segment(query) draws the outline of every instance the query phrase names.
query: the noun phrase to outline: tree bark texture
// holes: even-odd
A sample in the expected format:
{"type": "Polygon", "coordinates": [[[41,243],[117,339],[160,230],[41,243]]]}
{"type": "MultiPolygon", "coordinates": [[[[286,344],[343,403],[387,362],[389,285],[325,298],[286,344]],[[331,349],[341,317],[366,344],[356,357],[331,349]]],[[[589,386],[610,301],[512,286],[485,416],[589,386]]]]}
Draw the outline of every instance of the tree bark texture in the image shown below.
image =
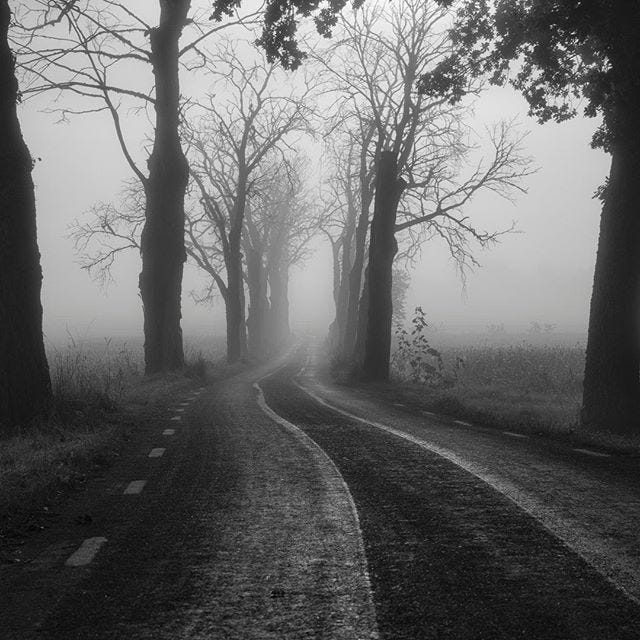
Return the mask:
{"type": "Polygon", "coordinates": [[[589,323],[585,368],[582,422],[586,429],[629,434],[640,430],[640,111],[640,65],[636,65],[636,79],[619,94],[627,99],[620,99],[612,116],[611,128],[615,133],[612,151],[612,163],[602,211],[589,323]]]}
{"type": "Polygon", "coordinates": [[[389,371],[393,307],[392,302],[392,273],[393,261],[398,249],[395,237],[395,226],[398,205],[405,183],[398,175],[397,158],[396,153],[382,150],[377,170],[374,214],[372,222],[368,267],[368,302],[367,325],[365,337],[365,352],[361,378],[371,381],[386,381],[389,377],[389,371]]]}
{"type": "Polygon", "coordinates": [[[155,110],[156,116],[154,146],[148,161],[149,174],[145,187],[146,202],[145,223],[141,239],[142,267],[139,283],[144,312],[145,368],[147,374],[178,369],[184,365],[183,345],[181,325],[181,293],[183,266],[186,259],[184,240],[184,201],[188,178],[188,165],[181,146],[179,135],[179,41],[190,6],[190,0],[160,0],[160,24],[150,31],[151,59],[155,80],[155,110]]]}
{"type": "Polygon", "coordinates": [[[16,109],[18,98],[18,85],[14,71],[14,59],[7,40],[10,17],[9,0],[0,0],[0,421],[0,425],[9,427],[21,424],[47,412],[51,397],[51,387],[42,334],[42,310],[40,298],[42,277],[36,233],[36,214],[34,188],[31,176],[32,160],[22,136],[16,109]]]}

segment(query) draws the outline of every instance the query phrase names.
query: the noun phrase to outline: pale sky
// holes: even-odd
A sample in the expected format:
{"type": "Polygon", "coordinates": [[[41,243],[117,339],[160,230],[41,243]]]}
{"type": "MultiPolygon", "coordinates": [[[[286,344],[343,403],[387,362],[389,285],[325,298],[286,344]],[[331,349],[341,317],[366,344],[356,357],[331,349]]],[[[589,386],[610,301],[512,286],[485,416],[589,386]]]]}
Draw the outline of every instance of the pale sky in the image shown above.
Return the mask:
{"type": "MultiPolygon", "coordinates": [[[[525,328],[533,321],[557,324],[559,329],[583,330],[586,326],[596,248],[600,203],[591,196],[608,173],[609,157],[588,147],[596,122],[579,118],[568,123],[539,126],[527,116],[524,101],[508,89],[492,89],[477,102],[475,127],[518,115],[525,128],[531,130],[525,146],[540,171],[527,180],[528,194],[519,195],[515,205],[490,194],[475,200],[468,213],[486,223],[487,228],[508,226],[514,219],[521,233],[505,236],[499,245],[476,255],[483,267],[468,275],[464,294],[455,266],[439,242],[424,245],[422,258],[415,266],[407,308],[422,305],[430,322],[457,330],[503,323],[508,330],[525,328]]],[[[131,174],[118,148],[110,121],[103,115],[76,116],[69,124],[55,124],[56,116],[38,111],[46,104],[40,99],[19,108],[23,132],[33,156],[42,158],[35,169],[39,241],[44,275],[43,296],[45,331],[50,341],[63,341],[67,330],[77,338],[140,336],[143,318],[137,288],[140,259],[133,253],[120,260],[113,272],[115,279],[106,293],[77,265],[67,227],[76,218],[82,218],[94,202],[116,200],[121,181],[131,174]]],[[[324,331],[333,318],[329,247],[319,239],[317,251],[303,270],[292,271],[291,296],[292,324],[324,331]]],[[[222,334],[224,330],[221,300],[213,308],[195,305],[187,293],[202,282],[192,269],[186,268],[184,288],[183,330],[186,337],[202,334],[222,334]]]]}

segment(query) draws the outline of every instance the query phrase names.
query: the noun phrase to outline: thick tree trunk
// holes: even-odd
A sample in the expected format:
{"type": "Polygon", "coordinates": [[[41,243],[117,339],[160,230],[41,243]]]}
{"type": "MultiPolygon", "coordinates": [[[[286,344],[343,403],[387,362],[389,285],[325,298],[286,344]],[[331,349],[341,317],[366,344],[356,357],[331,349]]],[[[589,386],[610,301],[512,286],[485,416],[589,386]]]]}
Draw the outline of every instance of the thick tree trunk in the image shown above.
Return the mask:
{"type": "Polygon", "coordinates": [[[144,309],[145,369],[147,374],[181,368],[184,363],[181,325],[181,291],[183,267],[186,257],[184,242],[184,200],[188,177],[188,165],[181,146],[178,129],[179,123],[179,70],[178,66],[179,40],[190,6],[190,0],[160,0],[161,9],[159,26],[150,31],[151,57],[155,80],[155,106],[156,120],[154,146],[148,162],[149,176],[145,186],[146,201],[145,224],[141,237],[142,271],[140,275],[140,291],[144,309]]]}
{"type": "Polygon", "coordinates": [[[616,136],[612,151],[612,164],[602,213],[590,314],[585,370],[582,418],[583,426],[588,429],[624,433],[638,432],[640,428],[640,130],[640,89],[635,86],[635,97],[616,111],[613,126],[616,136]]]}
{"type": "Polygon", "coordinates": [[[48,411],[51,395],[51,386],[43,342],[42,323],[42,309],[40,299],[42,276],[36,236],[36,216],[34,188],[31,176],[32,160],[23,139],[16,111],[18,87],[14,72],[14,59],[7,40],[10,15],[8,0],[0,0],[0,421],[0,425],[9,427],[23,423],[48,411]]]}
{"type": "Polygon", "coordinates": [[[392,302],[392,273],[393,261],[397,252],[397,243],[395,239],[395,228],[397,209],[405,183],[397,174],[397,158],[394,152],[382,151],[380,157],[376,179],[376,191],[369,252],[368,273],[368,306],[364,361],[362,371],[362,378],[371,381],[387,381],[389,376],[390,351],[393,307],[392,302]]]}

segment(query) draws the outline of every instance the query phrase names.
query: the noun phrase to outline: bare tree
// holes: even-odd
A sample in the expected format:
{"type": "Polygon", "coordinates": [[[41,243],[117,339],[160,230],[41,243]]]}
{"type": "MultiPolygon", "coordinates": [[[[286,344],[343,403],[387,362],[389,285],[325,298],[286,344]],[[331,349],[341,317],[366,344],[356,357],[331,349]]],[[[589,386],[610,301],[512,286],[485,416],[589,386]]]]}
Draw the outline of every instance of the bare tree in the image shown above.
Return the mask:
{"type": "MultiPolygon", "coordinates": [[[[343,98],[338,104],[341,114],[352,114],[361,131],[365,123],[374,127],[370,139],[363,135],[364,176],[375,172],[375,198],[368,262],[360,304],[355,358],[365,378],[388,379],[391,335],[392,301],[392,267],[398,248],[396,234],[406,230],[415,241],[437,234],[447,242],[452,254],[462,266],[474,262],[467,238],[473,238],[484,247],[503,233],[480,230],[465,215],[466,206],[478,191],[490,190],[505,196],[522,189],[520,180],[531,172],[529,161],[522,156],[519,138],[512,133],[510,125],[499,125],[490,136],[491,157],[477,160],[477,148],[468,141],[470,133],[463,120],[468,111],[463,106],[451,104],[451,95],[437,95],[427,98],[416,91],[416,83],[424,73],[449,53],[451,47],[447,33],[447,12],[435,3],[421,0],[401,0],[392,7],[379,3],[367,3],[363,8],[341,21],[341,36],[329,54],[319,58],[343,98]]],[[[467,93],[478,92],[480,87],[468,86],[467,93]]]]}
{"type": "Polygon", "coordinates": [[[215,279],[225,302],[227,325],[227,360],[234,363],[246,353],[245,316],[242,259],[242,238],[248,202],[264,173],[265,166],[278,161],[297,133],[307,130],[310,111],[307,102],[311,89],[303,80],[298,88],[293,81],[285,92],[275,87],[279,69],[263,60],[247,64],[237,49],[228,45],[209,57],[209,70],[226,89],[228,98],[224,101],[213,97],[193,109],[193,119],[184,124],[185,136],[188,142],[192,176],[199,191],[201,214],[190,217],[187,230],[189,241],[188,251],[197,264],[212,274],[215,270],[210,260],[210,254],[202,245],[203,238],[214,236],[222,252],[226,280],[216,271],[215,279]]]}
{"type": "Polygon", "coordinates": [[[11,16],[8,0],[0,0],[0,426],[4,427],[22,423],[47,411],[50,403],[51,387],[43,340],[42,323],[42,309],[40,299],[42,275],[36,235],[36,211],[33,181],[31,177],[32,159],[23,139],[16,109],[19,95],[15,72],[15,61],[8,39],[11,16]]]}
{"type": "MultiPolygon", "coordinates": [[[[289,271],[292,266],[302,264],[309,255],[309,243],[318,231],[318,217],[306,187],[306,176],[303,167],[306,161],[302,156],[298,155],[279,164],[269,177],[267,188],[261,190],[261,197],[246,221],[246,240],[248,284],[251,293],[253,282],[249,267],[249,255],[253,255],[257,268],[256,273],[264,275],[257,280],[269,288],[265,292],[268,304],[264,308],[266,313],[253,319],[251,315],[251,303],[248,328],[250,337],[252,328],[259,337],[255,341],[259,350],[270,354],[290,341],[289,307],[289,271]]],[[[259,297],[257,309],[260,309],[260,302],[264,300],[259,297]]],[[[257,289],[258,294],[262,294],[262,289],[257,289]]]]}
{"type": "Polygon", "coordinates": [[[368,209],[362,203],[359,167],[359,152],[362,148],[360,139],[356,134],[345,132],[335,135],[335,130],[327,137],[324,155],[328,172],[323,185],[323,213],[320,223],[320,229],[328,239],[332,249],[333,277],[333,294],[336,317],[329,330],[329,336],[331,347],[337,354],[352,351],[355,340],[355,322],[352,340],[347,347],[347,327],[350,310],[349,302],[355,303],[351,315],[353,319],[357,318],[357,305],[360,294],[362,267],[354,268],[355,259],[364,261],[365,242],[369,223],[368,209]],[[358,226],[359,234],[355,233],[359,216],[365,223],[358,226]],[[350,286],[355,287],[356,295],[350,295],[350,286]],[[358,281],[353,282],[354,273],[358,281]]]}
{"type": "Polygon", "coordinates": [[[142,186],[145,197],[145,221],[141,236],[142,270],[139,281],[144,317],[146,373],[180,368],[184,362],[181,327],[181,291],[183,266],[186,256],[184,242],[184,200],[188,179],[188,165],[180,143],[179,126],[181,104],[178,72],[182,62],[195,66],[202,63],[201,42],[221,29],[242,21],[239,17],[221,24],[203,26],[203,12],[191,14],[191,0],[159,1],[160,12],[157,24],[152,25],[141,9],[134,12],[126,3],[113,0],[34,0],[23,5],[16,42],[20,47],[19,64],[30,80],[24,91],[26,96],[47,91],[70,94],[86,101],[79,108],[63,104],[54,108],[64,119],[70,115],[104,111],[110,116],[123,154],[131,170],[142,186]],[[126,135],[126,123],[122,119],[124,104],[137,108],[153,110],[154,126],[152,147],[144,170],[136,161],[126,135]],[[182,43],[183,32],[189,31],[189,43],[182,43]]]}

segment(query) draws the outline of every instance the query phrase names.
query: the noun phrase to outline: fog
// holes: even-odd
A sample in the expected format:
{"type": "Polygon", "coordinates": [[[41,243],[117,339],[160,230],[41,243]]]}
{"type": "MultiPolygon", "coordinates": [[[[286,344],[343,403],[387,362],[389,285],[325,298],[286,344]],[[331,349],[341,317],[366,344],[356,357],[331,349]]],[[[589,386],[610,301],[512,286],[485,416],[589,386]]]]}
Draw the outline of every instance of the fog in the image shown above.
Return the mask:
{"type": "MultiPolygon", "coordinates": [[[[428,242],[411,268],[412,280],[406,303],[407,311],[422,305],[431,324],[452,331],[483,331],[489,325],[503,324],[507,331],[521,331],[534,322],[557,324],[557,330],[580,332],[586,327],[596,249],[600,203],[591,197],[608,172],[608,157],[589,148],[589,140],[598,122],[579,118],[566,123],[539,125],[526,115],[525,102],[511,90],[493,88],[477,101],[473,126],[478,130],[495,121],[516,116],[529,132],[525,145],[539,170],[525,182],[529,193],[519,195],[513,204],[489,193],[473,201],[467,212],[487,228],[505,228],[516,220],[517,232],[502,237],[500,243],[475,255],[482,266],[462,279],[442,242],[428,242]]],[[[39,239],[44,277],[43,289],[44,327],[48,342],[59,343],[71,335],[77,339],[142,336],[142,314],[137,288],[140,259],[133,251],[120,257],[113,270],[113,280],[105,290],[79,267],[67,226],[76,218],[82,219],[93,203],[117,200],[122,181],[131,173],[117,145],[110,120],[101,113],[74,117],[69,123],[56,123],[56,116],[42,111],[47,101],[40,99],[23,104],[20,113],[24,136],[34,157],[39,159],[33,174],[36,187],[39,239]]],[[[330,250],[320,237],[315,241],[313,257],[301,268],[292,269],[290,295],[292,328],[324,334],[333,317],[330,250]]],[[[217,299],[212,306],[195,304],[190,294],[205,282],[191,267],[186,267],[184,283],[183,329],[185,337],[225,333],[222,300],[217,299]]],[[[317,144],[305,150],[322,166],[317,144]]]]}

